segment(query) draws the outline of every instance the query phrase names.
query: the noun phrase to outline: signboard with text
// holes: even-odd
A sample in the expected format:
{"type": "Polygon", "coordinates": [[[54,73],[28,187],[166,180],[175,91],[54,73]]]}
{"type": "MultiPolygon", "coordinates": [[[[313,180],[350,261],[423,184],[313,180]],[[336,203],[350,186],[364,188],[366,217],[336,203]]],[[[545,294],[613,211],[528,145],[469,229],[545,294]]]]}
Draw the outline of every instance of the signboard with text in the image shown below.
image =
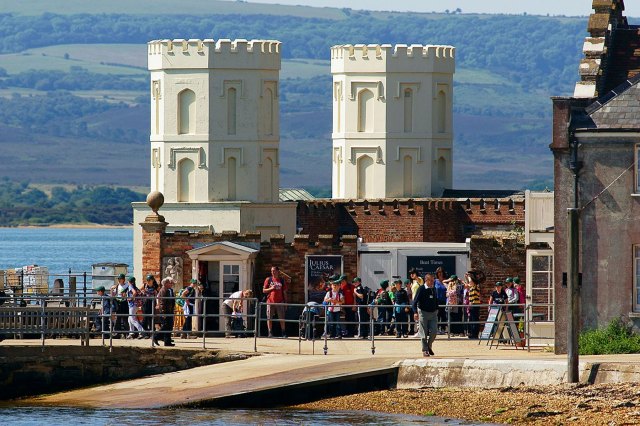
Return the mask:
{"type": "Polygon", "coordinates": [[[342,274],[343,266],[343,257],[338,255],[307,255],[305,258],[305,282],[306,290],[305,295],[307,303],[313,301],[313,302],[322,303],[328,287],[328,278],[335,274],[342,274]]]}
{"type": "Polygon", "coordinates": [[[414,267],[418,272],[419,276],[423,277],[427,272],[434,273],[438,267],[442,267],[445,272],[445,278],[456,273],[456,256],[407,256],[407,272],[414,267]]]}

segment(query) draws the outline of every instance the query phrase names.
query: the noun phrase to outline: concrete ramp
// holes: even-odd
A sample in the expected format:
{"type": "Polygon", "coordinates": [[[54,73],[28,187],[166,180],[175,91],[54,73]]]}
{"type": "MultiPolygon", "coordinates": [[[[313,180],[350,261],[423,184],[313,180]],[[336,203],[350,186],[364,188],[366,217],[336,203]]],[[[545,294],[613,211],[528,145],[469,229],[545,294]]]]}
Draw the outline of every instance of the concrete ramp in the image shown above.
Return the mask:
{"type": "Polygon", "coordinates": [[[117,383],[38,397],[22,401],[26,405],[46,405],[95,408],[158,408],[183,406],[232,407],[248,407],[271,406],[285,403],[289,404],[317,399],[318,395],[327,396],[346,394],[361,391],[394,387],[397,376],[396,358],[382,358],[367,356],[355,356],[263,355],[240,361],[235,361],[117,383]]]}

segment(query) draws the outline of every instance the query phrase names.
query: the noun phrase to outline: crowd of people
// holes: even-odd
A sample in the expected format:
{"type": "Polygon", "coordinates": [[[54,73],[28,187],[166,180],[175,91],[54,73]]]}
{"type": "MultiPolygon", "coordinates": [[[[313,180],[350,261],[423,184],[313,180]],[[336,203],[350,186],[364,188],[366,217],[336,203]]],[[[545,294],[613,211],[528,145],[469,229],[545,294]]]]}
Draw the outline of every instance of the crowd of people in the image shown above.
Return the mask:
{"type": "MultiPolygon", "coordinates": [[[[397,338],[418,337],[422,338],[422,350],[424,357],[433,355],[432,344],[438,334],[448,334],[477,340],[480,332],[480,308],[483,303],[479,286],[486,280],[482,271],[469,270],[462,280],[455,275],[446,277],[446,272],[440,267],[433,273],[428,273],[422,278],[416,269],[410,269],[408,279],[381,280],[376,291],[364,286],[360,277],[355,277],[350,283],[346,275],[333,276],[328,279],[328,285],[323,303],[327,318],[327,325],[323,337],[338,339],[354,337],[365,339],[369,338],[370,334],[395,336],[397,338]]],[[[522,312],[522,306],[525,302],[525,290],[518,277],[504,279],[506,284],[497,281],[495,290],[484,304],[508,305],[505,307],[515,313],[522,312]]]]}

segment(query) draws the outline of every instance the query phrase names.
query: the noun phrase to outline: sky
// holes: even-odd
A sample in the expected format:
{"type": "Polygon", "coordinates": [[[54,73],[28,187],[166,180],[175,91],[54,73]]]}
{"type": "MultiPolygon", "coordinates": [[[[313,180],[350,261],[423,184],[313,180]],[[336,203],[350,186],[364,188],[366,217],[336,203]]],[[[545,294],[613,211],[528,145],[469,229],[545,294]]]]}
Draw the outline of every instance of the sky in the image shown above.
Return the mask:
{"type": "MultiPolygon", "coordinates": [[[[432,12],[442,12],[448,9],[453,11],[459,8],[465,13],[503,13],[520,14],[524,13],[541,15],[552,14],[550,15],[587,16],[592,12],[591,6],[592,0],[398,0],[394,2],[387,0],[247,0],[252,3],[264,3],[294,5],[303,5],[321,7],[337,7],[341,8],[348,7],[354,9],[432,12]]],[[[626,0],[625,5],[625,16],[640,17],[640,0],[626,0]]]]}

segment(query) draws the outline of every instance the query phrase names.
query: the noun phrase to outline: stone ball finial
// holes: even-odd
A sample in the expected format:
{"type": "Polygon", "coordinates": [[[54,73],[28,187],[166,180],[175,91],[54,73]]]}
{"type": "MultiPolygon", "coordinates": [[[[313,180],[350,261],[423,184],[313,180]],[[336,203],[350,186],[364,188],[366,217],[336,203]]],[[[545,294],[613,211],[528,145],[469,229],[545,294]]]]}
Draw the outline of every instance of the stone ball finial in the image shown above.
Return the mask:
{"type": "Polygon", "coordinates": [[[147,195],[146,202],[155,214],[157,214],[159,209],[164,203],[164,197],[162,193],[158,191],[152,191],[147,195]]]}

